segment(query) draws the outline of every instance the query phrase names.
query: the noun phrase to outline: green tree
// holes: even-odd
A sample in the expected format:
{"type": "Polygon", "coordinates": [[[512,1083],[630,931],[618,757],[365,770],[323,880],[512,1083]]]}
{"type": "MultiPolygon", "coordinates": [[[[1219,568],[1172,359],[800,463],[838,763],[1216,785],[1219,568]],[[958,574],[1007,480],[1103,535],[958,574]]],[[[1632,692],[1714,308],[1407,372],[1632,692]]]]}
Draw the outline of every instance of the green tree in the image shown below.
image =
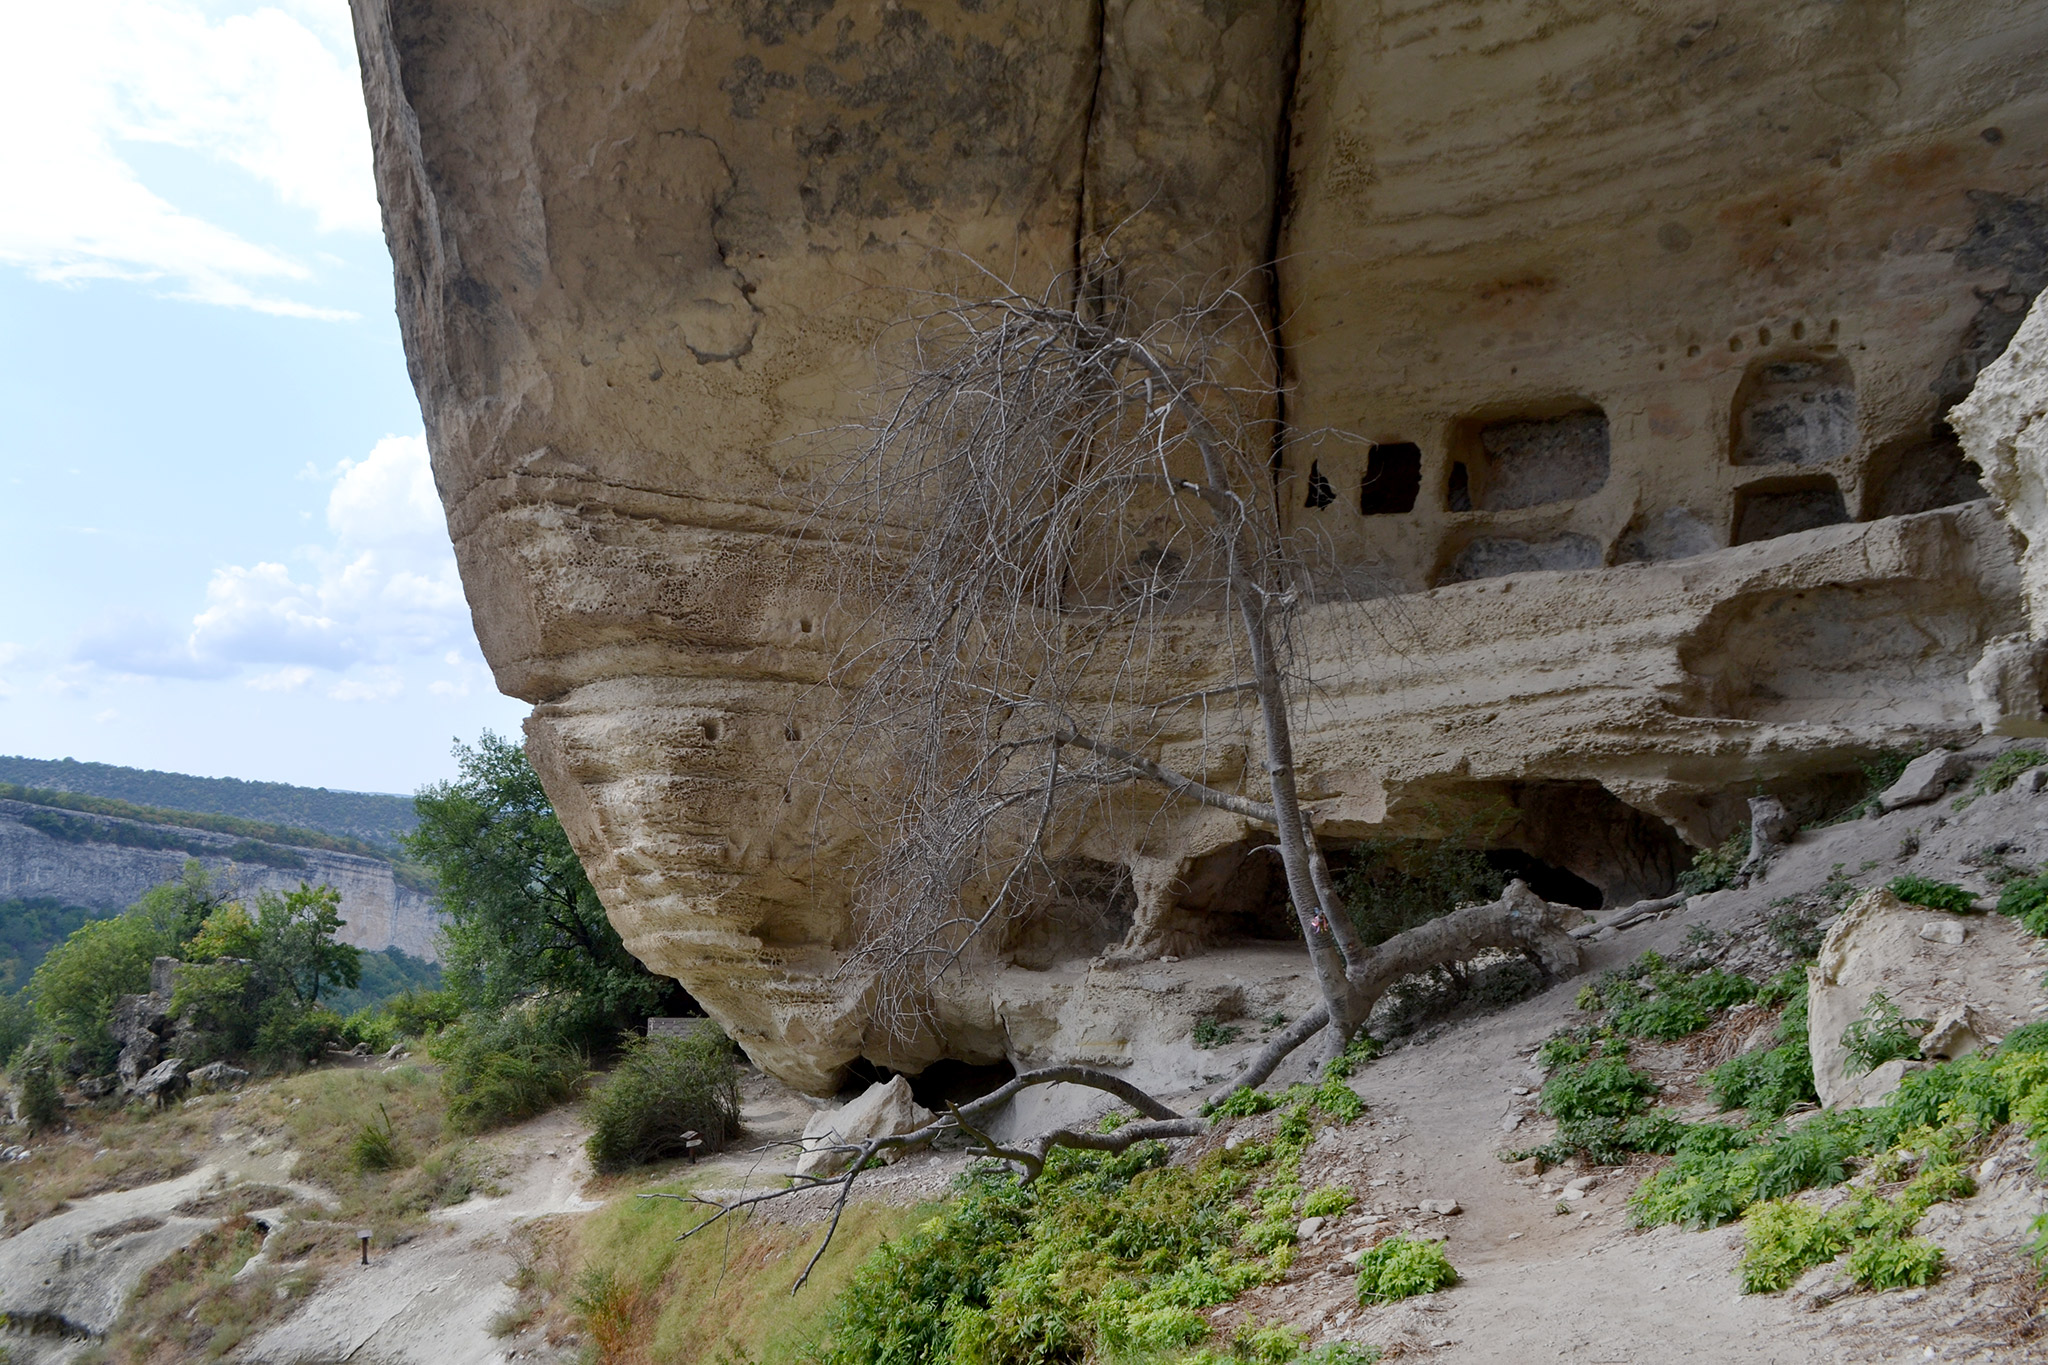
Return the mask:
{"type": "Polygon", "coordinates": [[[266,997],[277,998],[288,992],[297,1004],[308,1007],[319,1004],[322,986],[356,987],[361,977],[361,950],[335,940],[335,933],[346,923],[340,916],[340,892],[330,885],[312,886],[304,882],[281,897],[270,891],[258,896],[255,919],[255,971],[266,997]]]}
{"type": "Polygon", "coordinates": [[[451,986],[471,1006],[496,1011],[523,997],[542,994],[570,1003],[593,1025],[621,1026],[655,1009],[674,984],[649,972],[623,947],[521,747],[487,731],[474,748],[458,743],[459,778],[424,788],[415,797],[419,828],[404,840],[408,854],[435,873],[446,917],[444,971],[451,986]]]}
{"type": "Polygon", "coordinates": [[[148,916],[132,910],[117,917],[85,924],[49,953],[31,978],[30,991],[39,1019],[50,1034],[68,1042],[72,1062],[94,1071],[110,1070],[120,1050],[107,1027],[120,996],[148,992],[153,958],[173,952],[178,942],[148,916]]]}

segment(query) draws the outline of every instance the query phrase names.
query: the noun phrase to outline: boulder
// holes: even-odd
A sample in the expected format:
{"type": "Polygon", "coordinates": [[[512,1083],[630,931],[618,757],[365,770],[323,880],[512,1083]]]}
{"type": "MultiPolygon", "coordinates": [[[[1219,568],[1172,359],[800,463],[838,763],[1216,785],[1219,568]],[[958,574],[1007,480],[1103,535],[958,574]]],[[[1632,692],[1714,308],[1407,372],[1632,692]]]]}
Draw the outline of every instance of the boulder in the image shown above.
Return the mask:
{"type": "Polygon", "coordinates": [[[1880,888],[1864,893],[1838,917],[1808,973],[1810,1050],[1819,1098],[1828,1107],[1863,1107],[1880,1101],[1891,1093],[1911,1065],[1894,1063],[1865,1075],[1841,1044],[1844,1032],[1861,1017],[1872,995],[1881,991],[1906,1019],[1932,1020],[1921,1043],[1926,1056],[1937,1061],[1962,1056],[1994,1042],[2032,1018],[2045,958],[2039,941],[2005,917],[1989,916],[1936,922],[1962,928],[1959,942],[1948,941],[1953,935],[1922,936],[1930,913],[1880,888]]]}
{"type": "Polygon", "coordinates": [[[164,1060],[139,1077],[129,1088],[133,1095],[158,1106],[175,1099],[187,1089],[188,1079],[183,1059],[174,1057],[164,1060]]]}
{"type": "Polygon", "coordinates": [[[796,1166],[799,1174],[818,1176],[830,1175],[844,1167],[852,1154],[831,1149],[839,1145],[857,1145],[872,1138],[910,1133],[932,1122],[934,1115],[915,1102],[906,1078],[898,1076],[874,1085],[843,1107],[814,1114],[803,1131],[805,1153],[796,1166]]]}
{"type": "Polygon", "coordinates": [[[246,1081],[250,1074],[247,1070],[232,1066],[225,1061],[217,1060],[194,1069],[188,1073],[187,1079],[195,1089],[204,1090],[220,1089],[238,1085],[246,1081]]]}
{"type": "Polygon", "coordinates": [[[1971,765],[1963,755],[1942,748],[1921,755],[1909,764],[1898,779],[1879,796],[1880,807],[1887,812],[1936,800],[1948,790],[1950,786],[1968,775],[1971,765]]]}
{"type": "Polygon", "coordinates": [[[159,958],[152,972],[152,991],[146,994],[120,996],[110,1018],[109,1030],[121,1049],[116,1071],[124,1088],[132,1089],[139,1078],[161,1060],[165,1044],[176,1026],[171,1012],[172,998],[171,972],[163,964],[177,965],[174,959],[159,958]]]}

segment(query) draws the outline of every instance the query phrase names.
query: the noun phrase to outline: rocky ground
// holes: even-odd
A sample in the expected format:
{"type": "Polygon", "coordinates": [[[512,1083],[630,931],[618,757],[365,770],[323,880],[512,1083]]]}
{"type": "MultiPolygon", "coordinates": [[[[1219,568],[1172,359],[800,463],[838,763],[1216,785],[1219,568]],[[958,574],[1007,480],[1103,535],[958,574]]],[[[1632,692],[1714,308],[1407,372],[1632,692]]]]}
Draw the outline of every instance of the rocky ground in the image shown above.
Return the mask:
{"type": "MultiPolygon", "coordinates": [[[[1555,1030],[1583,1020],[1573,1001],[1582,980],[1653,949],[1670,956],[1705,953],[1756,977],[1776,971],[1827,929],[1844,880],[1874,887],[1905,871],[1955,881],[1988,896],[1997,867],[2033,867],[2048,857],[2048,796],[2024,781],[1956,812],[1949,799],[1811,832],[1795,840],[1751,887],[1697,897],[1676,911],[1588,942],[1584,973],[1518,1005],[1430,1024],[1357,1073],[1352,1084],[1370,1108],[1355,1124],[1327,1129],[1304,1158],[1303,1183],[1354,1189],[1359,1205],[1307,1233],[1289,1277],[1216,1311],[1222,1329],[1250,1319],[1285,1322],[1317,1339],[1377,1343],[1392,1355],[1463,1363],[1498,1360],[1792,1362],[2048,1360],[2038,1278],[2022,1251],[2045,1198],[2023,1139],[2011,1132],[1978,1166],[1979,1193],[1930,1210],[1919,1229],[1947,1251],[1948,1271],[1926,1290],[1852,1292],[1825,1266],[1782,1295],[1742,1295],[1735,1277],[1742,1230],[1633,1229],[1625,1199],[1661,1159],[1643,1156],[1627,1167],[1538,1169],[1501,1154],[1545,1139],[1533,1052],[1555,1030]],[[1358,1308],[1349,1258],[1390,1230],[1442,1239],[1462,1278],[1452,1289],[1382,1308],[1358,1308]]],[[[575,1112],[565,1109],[480,1140],[492,1178],[484,1192],[436,1213],[400,1246],[376,1249],[370,1266],[333,1265],[231,1356],[281,1365],[331,1361],[455,1365],[575,1359],[583,1344],[555,1315],[515,1313],[530,1234],[635,1193],[634,1181],[592,1181],[575,1112]]],[[[250,1100],[215,1096],[186,1105],[180,1130],[193,1147],[180,1175],[52,1203],[0,1241],[0,1299],[17,1324],[3,1339],[18,1363],[74,1359],[112,1322],[149,1267],[215,1228],[225,1207],[263,1221],[289,1202],[332,1202],[332,1195],[293,1176],[294,1153],[244,1123],[250,1100]]],[[[705,1194],[764,1188],[783,1179],[794,1154],[774,1143],[800,1133],[815,1104],[752,1072],[745,1093],[748,1132],[760,1149],[730,1152],[690,1173],[705,1194]]],[[[1700,1035],[1634,1053],[1688,1118],[1712,1112],[1696,1076],[1767,1035],[1773,1019],[1751,1005],[1700,1035]]],[[[968,1159],[958,1151],[912,1157],[863,1180],[863,1198],[911,1205],[940,1197],[968,1159]]],[[[822,1224],[824,1199],[782,1200],[761,1215],[781,1223],[822,1224]]],[[[264,1251],[250,1270],[289,1274],[293,1265],[264,1251]]]]}

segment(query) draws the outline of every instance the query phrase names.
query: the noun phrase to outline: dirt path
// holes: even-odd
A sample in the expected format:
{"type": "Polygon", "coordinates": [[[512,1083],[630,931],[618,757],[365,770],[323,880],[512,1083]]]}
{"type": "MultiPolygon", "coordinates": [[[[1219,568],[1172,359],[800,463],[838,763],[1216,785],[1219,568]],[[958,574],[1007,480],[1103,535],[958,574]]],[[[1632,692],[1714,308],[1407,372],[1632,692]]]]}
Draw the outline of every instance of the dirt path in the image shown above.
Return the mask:
{"type": "Polygon", "coordinates": [[[435,1232],[393,1250],[372,1255],[371,1264],[330,1273],[300,1311],[265,1332],[239,1354],[237,1359],[291,1365],[346,1361],[353,1365],[493,1365],[509,1359],[507,1344],[492,1334],[493,1322],[514,1305],[510,1281],[518,1266],[509,1235],[520,1221],[550,1214],[584,1212],[599,1206],[581,1196],[591,1171],[581,1145],[588,1132],[570,1110],[558,1110],[485,1139],[508,1171],[502,1196],[477,1196],[434,1215],[435,1232]]]}

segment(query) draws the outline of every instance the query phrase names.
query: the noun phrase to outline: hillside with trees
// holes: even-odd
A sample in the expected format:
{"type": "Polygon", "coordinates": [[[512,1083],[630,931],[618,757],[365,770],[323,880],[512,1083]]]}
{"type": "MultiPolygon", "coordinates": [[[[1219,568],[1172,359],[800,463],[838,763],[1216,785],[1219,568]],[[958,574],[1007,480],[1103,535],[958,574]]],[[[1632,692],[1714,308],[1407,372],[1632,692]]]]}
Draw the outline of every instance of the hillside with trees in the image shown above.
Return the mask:
{"type": "Polygon", "coordinates": [[[412,829],[416,822],[411,797],[302,787],[283,783],[204,777],[70,759],[47,760],[0,755],[0,782],[116,800],[142,806],[231,817],[283,826],[293,826],[393,849],[399,837],[412,829]]]}

